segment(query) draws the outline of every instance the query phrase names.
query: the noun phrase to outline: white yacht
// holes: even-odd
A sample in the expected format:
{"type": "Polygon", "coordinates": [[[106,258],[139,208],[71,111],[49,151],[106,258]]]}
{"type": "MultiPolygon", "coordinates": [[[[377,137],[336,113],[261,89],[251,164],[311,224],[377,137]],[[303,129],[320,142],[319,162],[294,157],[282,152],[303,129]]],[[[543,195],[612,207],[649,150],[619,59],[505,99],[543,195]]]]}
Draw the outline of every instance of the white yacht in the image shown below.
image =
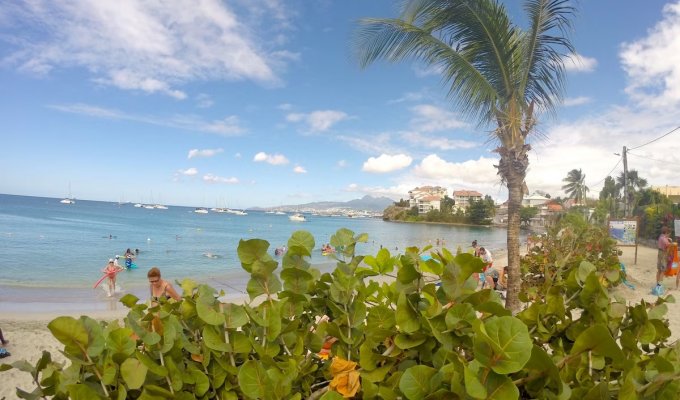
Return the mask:
{"type": "Polygon", "coordinates": [[[289,218],[291,221],[298,222],[304,222],[306,221],[306,217],[303,215],[299,213],[295,213],[297,214],[290,215],[289,218]]]}
{"type": "Polygon", "coordinates": [[[194,213],[203,214],[208,214],[209,211],[205,208],[199,207],[194,210],[194,213]]]}

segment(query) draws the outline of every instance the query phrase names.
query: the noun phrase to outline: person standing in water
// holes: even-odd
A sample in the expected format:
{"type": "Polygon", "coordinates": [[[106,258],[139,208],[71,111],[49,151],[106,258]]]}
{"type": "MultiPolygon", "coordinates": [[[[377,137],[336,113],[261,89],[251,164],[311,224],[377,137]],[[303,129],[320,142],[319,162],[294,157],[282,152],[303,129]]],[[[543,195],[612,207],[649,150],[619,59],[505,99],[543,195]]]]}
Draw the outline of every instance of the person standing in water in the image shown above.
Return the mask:
{"type": "Polygon", "coordinates": [[[123,268],[114,264],[114,259],[109,259],[108,263],[102,271],[106,275],[108,279],[108,296],[111,297],[115,293],[116,285],[116,277],[117,273],[123,270],[123,268]]]}
{"type": "Polygon", "coordinates": [[[167,300],[171,298],[177,301],[181,300],[181,297],[174,288],[171,283],[161,278],[161,273],[158,267],[153,267],[148,271],[147,275],[150,286],[150,295],[152,303],[158,303],[162,297],[167,300]]]}

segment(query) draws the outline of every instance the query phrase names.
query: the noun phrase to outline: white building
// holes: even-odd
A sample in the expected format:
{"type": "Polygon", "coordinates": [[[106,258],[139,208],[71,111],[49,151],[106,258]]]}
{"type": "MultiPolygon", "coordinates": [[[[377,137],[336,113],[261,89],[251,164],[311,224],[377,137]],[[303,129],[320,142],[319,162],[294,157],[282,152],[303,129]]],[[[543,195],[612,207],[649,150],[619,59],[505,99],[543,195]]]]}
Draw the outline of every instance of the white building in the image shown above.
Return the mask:
{"type": "Polygon", "coordinates": [[[417,207],[420,214],[421,213],[426,213],[431,210],[440,210],[441,203],[441,199],[447,195],[447,192],[445,188],[438,186],[425,186],[421,187],[418,187],[409,191],[409,208],[417,207]]]}
{"type": "Polygon", "coordinates": [[[455,203],[455,209],[462,209],[463,211],[474,201],[482,201],[482,194],[476,191],[468,190],[459,190],[453,192],[453,199],[455,203]]]}
{"type": "Polygon", "coordinates": [[[550,198],[540,194],[536,192],[535,192],[531,195],[523,198],[522,202],[522,206],[537,207],[542,205],[546,203],[550,200],[550,198]]]}

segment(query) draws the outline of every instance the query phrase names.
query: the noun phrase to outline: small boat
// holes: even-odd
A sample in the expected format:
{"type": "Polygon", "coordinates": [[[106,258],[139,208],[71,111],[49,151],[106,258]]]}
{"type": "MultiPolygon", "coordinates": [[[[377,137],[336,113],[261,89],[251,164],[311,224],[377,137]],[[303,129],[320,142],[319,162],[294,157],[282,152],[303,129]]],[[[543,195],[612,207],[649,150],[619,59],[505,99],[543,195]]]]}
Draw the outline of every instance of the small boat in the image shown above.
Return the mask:
{"type": "Polygon", "coordinates": [[[306,221],[306,217],[303,215],[299,213],[295,213],[297,214],[290,215],[289,218],[291,221],[298,222],[304,222],[306,221]]]}
{"type": "Polygon", "coordinates": [[[68,197],[61,200],[60,203],[63,204],[75,204],[75,198],[72,197],[71,190],[71,186],[69,181],[69,192],[68,197]]]}
{"type": "Polygon", "coordinates": [[[279,215],[285,215],[286,213],[281,211],[277,211],[275,212],[274,213],[274,214],[279,215]]]}
{"type": "Polygon", "coordinates": [[[152,208],[156,209],[160,209],[167,210],[168,208],[167,206],[160,204],[156,204],[152,206],[154,207],[152,208]]]}
{"type": "Polygon", "coordinates": [[[248,214],[242,210],[231,209],[227,209],[227,212],[234,215],[239,215],[243,216],[248,214]]]}
{"type": "Polygon", "coordinates": [[[209,211],[205,208],[199,207],[197,208],[195,208],[194,213],[204,214],[208,214],[209,211]]]}

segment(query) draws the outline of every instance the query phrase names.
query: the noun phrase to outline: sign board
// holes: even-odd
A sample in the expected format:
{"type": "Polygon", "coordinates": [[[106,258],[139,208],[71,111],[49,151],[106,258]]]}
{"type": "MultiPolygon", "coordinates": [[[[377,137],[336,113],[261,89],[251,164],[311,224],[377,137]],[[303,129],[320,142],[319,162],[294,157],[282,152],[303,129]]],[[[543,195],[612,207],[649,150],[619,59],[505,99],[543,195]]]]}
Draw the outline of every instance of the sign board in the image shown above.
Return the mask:
{"type": "Polygon", "coordinates": [[[676,237],[680,237],[680,220],[676,219],[675,221],[674,219],[674,236],[676,237]]]}
{"type": "Polygon", "coordinates": [[[635,246],[637,243],[637,220],[609,220],[609,231],[612,238],[616,240],[618,246],[635,246]]]}
{"type": "Polygon", "coordinates": [[[637,248],[638,226],[639,226],[637,218],[633,219],[626,219],[608,220],[608,226],[610,237],[616,241],[617,246],[624,247],[635,247],[635,263],[637,263],[637,248]]]}

